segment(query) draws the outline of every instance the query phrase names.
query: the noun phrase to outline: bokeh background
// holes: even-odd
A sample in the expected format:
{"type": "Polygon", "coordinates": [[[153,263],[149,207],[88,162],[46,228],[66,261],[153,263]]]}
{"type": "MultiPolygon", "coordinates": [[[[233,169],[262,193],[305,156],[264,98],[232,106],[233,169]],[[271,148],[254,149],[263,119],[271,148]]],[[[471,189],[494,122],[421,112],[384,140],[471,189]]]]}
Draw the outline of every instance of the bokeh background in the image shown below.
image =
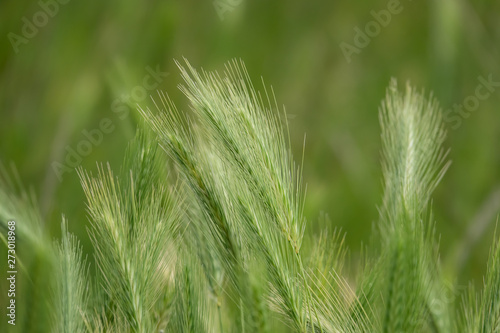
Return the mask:
{"type": "MultiPolygon", "coordinates": [[[[372,11],[379,12],[395,5],[394,1],[341,1],[183,0],[107,1],[0,1],[0,159],[2,163],[15,165],[24,184],[33,188],[46,221],[45,228],[55,238],[60,235],[61,213],[68,217],[70,230],[79,236],[86,250],[91,251],[86,230],[88,223],[84,198],[76,171],[64,172],[61,181],[54,171],[54,163],[64,163],[69,151],[86,139],[84,132],[98,129],[103,118],[111,119],[113,129],[77,164],[88,169],[95,169],[96,162],[108,162],[117,170],[128,142],[133,136],[139,120],[135,104],[146,106],[151,102],[141,94],[145,76],[153,69],[163,72],[156,88],[167,92],[181,110],[189,107],[177,87],[181,80],[173,59],[185,57],[195,66],[210,70],[223,70],[225,62],[234,58],[243,59],[258,89],[262,78],[273,87],[278,103],[286,106],[295,158],[300,161],[305,134],[304,180],[307,184],[306,213],[309,233],[318,232],[321,212],[329,215],[332,227],[343,228],[354,262],[361,249],[369,240],[378,217],[377,206],[381,202],[380,131],[378,120],[378,109],[391,77],[434,93],[445,110],[474,95],[482,77],[500,83],[500,2],[496,0],[402,0],[388,23],[370,37],[369,43],[347,59],[340,45],[355,45],[356,28],[363,30],[374,18],[372,11]]],[[[447,144],[453,164],[435,193],[433,205],[444,267],[449,275],[459,274],[458,283],[481,282],[500,204],[500,87],[496,87],[467,117],[447,124],[449,131],[447,144]]]]}

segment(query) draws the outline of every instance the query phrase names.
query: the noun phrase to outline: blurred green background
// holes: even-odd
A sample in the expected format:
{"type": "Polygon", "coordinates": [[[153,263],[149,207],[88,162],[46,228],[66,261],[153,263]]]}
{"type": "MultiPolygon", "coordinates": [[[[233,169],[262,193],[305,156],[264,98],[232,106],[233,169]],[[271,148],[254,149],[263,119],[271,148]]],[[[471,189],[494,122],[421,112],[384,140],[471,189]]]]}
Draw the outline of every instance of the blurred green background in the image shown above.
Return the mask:
{"type": "MultiPolygon", "coordinates": [[[[381,202],[380,131],[378,121],[378,108],[391,77],[396,77],[401,85],[408,80],[416,86],[433,92],[446,110],[474,95],[482,77],[500,83],[500,2],[495,0],[363,1],[265,1],[255,0],[113,1],[40,1],[0,1],[0,159],[3,164],[14,163],[24,183],[33,187],[46,221],[45,226],[53,237],[58,237],[62,213],[68,218],[71,231],[79,236],[87,251],[91,250],[86,232],[87,220],[83,193],[76,172],[65,172],[59,181],[53,163],[63,163],[70,149],[76,149],[86,138],[83,132],[98,129],[102,119],[110,119],[113,127],[79,164],[93,170],[97,162],[109,161],[116,170],[139,121],[134,105],[148,106],[150,100],[142,95],[160,89],[167,91],[181,110],[189,107],[177,87],[181,80],[173,59],[185,57],[195,66],[210,70],[223,70],[225,61],[238,57],[244,60],[257,88],[261,88],[261,75],[274,90],[278,103],[287,106],[294,156],[300,161],[305,133],[304,180],[307,184],[306,216],[310,233],[319,230],[318,217],[322,211],[330,216],[333,227],[343,228],[354,261],[363,244],[368,242],[378,216],[377,205],[381,202]],[[345,42],[355,47],[356,27],[364,31],[376,14],[397,5],[398,11],[378,31],[370,30],[369,43],[346,59],[340,45],[345,42]],[[163,71],[156,89],[145,89],[143,82],[150,70],[163,71]]],[[[500,206],[500,88],[496,87],[467,117],[449,123],[448,145],[453,163],[434,196],[434,208],[443,261],[448,272],[460,274],[459,283],[464,284],[471,278],[480,283],[500,206]]]]}

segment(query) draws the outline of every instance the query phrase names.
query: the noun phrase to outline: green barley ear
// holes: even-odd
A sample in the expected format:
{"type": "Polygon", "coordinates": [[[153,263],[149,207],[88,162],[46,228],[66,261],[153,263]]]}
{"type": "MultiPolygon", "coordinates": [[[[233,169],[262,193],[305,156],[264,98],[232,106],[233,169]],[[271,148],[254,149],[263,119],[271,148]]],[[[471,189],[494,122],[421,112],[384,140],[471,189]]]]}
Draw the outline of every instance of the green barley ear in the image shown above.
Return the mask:
{"type": "Polygon", "coordinates": [[[405,94],[399,93],[396,81],[393,78],[387,92],[387,96],[380,109],[380,121],[382,132],[382,161],[383,176],[385,185],[383,206],[381,210],[382,216],[387,222],[384,226],[395,229],[402,224],[416,224],[420,222],[413,218],[420,215],[429,204],[431,194],[448,168],[449,163],[445,163],[447,154],[442,147],[446,134],[438,103],[431,95],[429,99],[414,89],[407,85],[405,94]],[[402,214],[409,215],[412,219],[402,222],[397,219],[402,214]]]}
{"type": "Polygon", "coordinates": [[[186,67],[178,65],[185,82],[181,89],[191,102],[192,108],[214,149],[225,165],[234,172],[233,176],[238,186],[227,186],[228,193],[237,188],[249,189],[241,192],[241,197],[236,196],[243,225],[250,225],[250,233],[255,233],[266,261],[269,266],[271,279],[274,286],[276,305],[299,331],[305,331],[314,319],[308,294],[300,251],[305,225],[305,220],[302,214],[301,176],[294,164],[280,116],[275,111],[267,92],[263,96],[255,90],[243,63],[236,61],[227,64],[223,77],[215,72],[196,71],[186,60],[186,67]]]}
{"type": "Polygon", "coordinates": [[[80,170],[82,185],[88,201],[88,210],[92,222],[90,234],[96,252],[96,261],[102,277],[101,283],[112,301],[110,316],[119,322],[126,322],[131,332],[153,332],[157,324],[154,319],[154,310],[160,296],[164,293],[174,258],[173,254],[167,251],[175,231],[175,227],[179,212],[179,204],[167,186],[166,179],[160,178],[164,165],[155,159],[162,157],[156,154],[157,143],[148,141],[140,132],[131,145],[125,165],[127,166],[121,177],[115,177],[110,167],[98,166],[98,176],[93,176],[80,170]]]}
{"type": "Polygon", "coordinates": [[[443,297],[444,285],[437,268],[436,245],[434,241],[432,216],[429,212],[430,196],[450,163],[445,163],[446,155],[442,147],[445,137],[445,133],[438,104],[432,97],[428,99],[408,85],[404,94],[398,91],[396,81],[393,80],[387,92],[387,96],[380,109],[380,120],[382,131],[383,158],[384,198],[380,213],[380,236],[382,241],[381,256],[379,261],[369,277],[363,284],[366,289],[362,291],[374,303],[379,314],[375,320],[381,332],[418,332],[433,329],[446,331],[450,325],[448,310],[449,305],[443,297]],[[382,291],[381,297],[374,295],[378,289],[382,291]]]}
{"type": "Polygon", "coordinates": [[[56,280],[55,297],[55,307],[53,317],[55,322],[54,331],[62,333],[69,332],[73,332],[78,333],[87,331],[85,323],[88,317],[88,302],[90,297],[88,269],[87,262],[83,257],[82,249],[76,237],[70,234],[67,230],[67,222],[63,217],[62,228],[62,239],[60,243],[56,245],[56,254],[57,262],[55,266],[55,276],[56,280]]]}

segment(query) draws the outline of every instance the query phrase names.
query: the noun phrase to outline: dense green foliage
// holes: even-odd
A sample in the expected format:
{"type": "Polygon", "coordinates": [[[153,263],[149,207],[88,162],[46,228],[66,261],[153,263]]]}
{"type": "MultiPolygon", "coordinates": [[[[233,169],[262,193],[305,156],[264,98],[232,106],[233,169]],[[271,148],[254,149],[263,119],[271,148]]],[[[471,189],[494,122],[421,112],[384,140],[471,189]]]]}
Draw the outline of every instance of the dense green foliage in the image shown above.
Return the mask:
{"type": "Polygon", "coordinates": [[[33,200],[2,172],[0,187],[0,220],[4,230],[8,220],[15,219],[18,226],[18,241],[30,245],[17,255],[24,268],[22,285],[35,291],[20,290],[19,304],[31,310],[18,314],[31,320],[22,322],[21,332],[271,332],[500,332],[500,248],[495,241],[482,290],[477,294],[472,286],[464,293],[442,271],[432,212],[431,195],[449,166],[444,147],[445,132],[441,112],[435,100],[407,86],[404,93],[399,91],[395,81],[391,82],[380,111],[384,194],[371,241],[366,248],[360,269],[344,270],[347,252],[343,236],[327,218],[321,224],[330,227],[306,242],[307,222],[303,212],[304,202],[301,167],[292,158],[286,118],[269,90],[255,91],[243,63],[233,61],[227,65],[224,73],[197,71],[187,63],[179,66],[184,82],[180,89],[190,102],[191,112],[179,112],[166,94],[153,95],[155,109],[142,108],[143,125],[129,146],[121,171],[114,173],[109,165],[98,165],[96,175],[79,168],[79,174],[86,197],[90,222],[88,231],[93,245],[93,260],[85,259],[78,241],[67,230],[67,222],[63,219],[61,240],[53,244],[42,230],[42,220],[33,200]]]}

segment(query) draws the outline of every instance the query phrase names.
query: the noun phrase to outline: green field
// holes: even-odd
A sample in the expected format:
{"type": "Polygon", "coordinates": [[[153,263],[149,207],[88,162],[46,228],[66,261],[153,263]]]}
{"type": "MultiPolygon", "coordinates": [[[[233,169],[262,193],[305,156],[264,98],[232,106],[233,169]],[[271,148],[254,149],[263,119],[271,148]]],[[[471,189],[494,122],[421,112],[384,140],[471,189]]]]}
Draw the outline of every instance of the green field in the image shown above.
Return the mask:
{"type": "MultiPolygon", "coordinates": [[[[138,127],[149,128],[137,108],[156,110],[151,94],[158,101],[158,92],[167,93],[183,117],[195,118],[196,113],[178,86],[184,82],[176,61],[185,64],[184,57],[197,70],[223,72],[228,61],[243,61],[256,90],[273,93],[278,107],[271,110],[288,122],[289,144],[296,163],[302,166],[303,213],[305,228],[303,248],[311,252],[324,228],[342,235],[348,251],[343,272],[350,286],[356,286],[368,245],[377,239],[385,188],[383,179],[380,107],[392,78],[396,78],[402,92],[407,81],[426,97],[431,93],[440,104],[446,136],[443,146],[451,165],[429,200],[443,278],[461,292],[471,285],[481,291],[500,207],[500,2],[491,0],[391,1],[356,2],[323,0],[306,2],[233,0],[124,2],[120,1],[90,2],[45,0],[0,2],[0,163],[15,184],[0,189],[0,221],[27,219],[25,227],[35,239],[17,238],[18,253],[25,268],[18,267],[18,326],[10,327],[4,314],[0,323],[1,332],[44,332],[55,310],[47,305],[51,292],[43,287],[57,269],[48,269],[42,242],[60,242],[62,215],[67,221],[67,230],[78,238],[91,276],[99,275],[89,231],[93,218],[80,177],[85,169],[96,176],[99,165],[109,163],[117,175],[138,127]],[[24,196],[19,207],[36,200],[37,214],[21,209],[22,218],[14,214],[9,200],[24,196]]],[[[7,261],[7,246],[1,246],[0,307],[8,307],[7,261]]],[[[174,161],[159,149],[165,158],[166,171],[173,187],[179,172],[174,161]]],[[[239,304],[226,301],[228,315],[234,316],[239,304]]],[[[460,309],[461,296],[452,302],[460,309]]],[[[6,237],[7,229],[2,227],[2,236],[6,237]]]]}

